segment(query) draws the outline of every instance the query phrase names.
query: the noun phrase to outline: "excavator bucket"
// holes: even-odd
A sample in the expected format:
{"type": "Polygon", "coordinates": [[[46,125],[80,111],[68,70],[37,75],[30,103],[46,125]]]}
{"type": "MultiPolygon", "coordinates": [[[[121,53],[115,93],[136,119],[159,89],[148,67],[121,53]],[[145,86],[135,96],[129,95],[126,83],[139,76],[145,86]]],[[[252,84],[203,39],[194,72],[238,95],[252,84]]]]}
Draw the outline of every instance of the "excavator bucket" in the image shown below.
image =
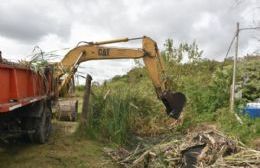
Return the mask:
{"type": "Polygon", "coordinates": [[[173,92],[167,91],[165,92],[164,92],[161,99],[164,104],[166,108],[166,111],[169,116],[173,118],[178,119],[181,113],[186,102],[186,98],[184,94],[179,92],[173,92]]]}

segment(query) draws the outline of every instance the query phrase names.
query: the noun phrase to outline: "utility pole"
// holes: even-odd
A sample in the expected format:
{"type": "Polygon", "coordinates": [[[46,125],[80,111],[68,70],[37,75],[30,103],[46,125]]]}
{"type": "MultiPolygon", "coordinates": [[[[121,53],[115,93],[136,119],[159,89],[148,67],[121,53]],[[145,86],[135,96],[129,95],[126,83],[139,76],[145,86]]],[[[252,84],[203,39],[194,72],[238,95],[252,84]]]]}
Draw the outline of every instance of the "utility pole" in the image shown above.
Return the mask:
{"type": "Polygon", "coordinates": [[[233,112],[234,112],[234,108],[235,94],[235,89],[236,73],[236,67],[238,54],[238,50],[239,34],[239,22],[237,22],[236,37],[235,55],[234,56],[233,71],[232,86],[231,91],[230,106],[230,111],[233,112]]]}

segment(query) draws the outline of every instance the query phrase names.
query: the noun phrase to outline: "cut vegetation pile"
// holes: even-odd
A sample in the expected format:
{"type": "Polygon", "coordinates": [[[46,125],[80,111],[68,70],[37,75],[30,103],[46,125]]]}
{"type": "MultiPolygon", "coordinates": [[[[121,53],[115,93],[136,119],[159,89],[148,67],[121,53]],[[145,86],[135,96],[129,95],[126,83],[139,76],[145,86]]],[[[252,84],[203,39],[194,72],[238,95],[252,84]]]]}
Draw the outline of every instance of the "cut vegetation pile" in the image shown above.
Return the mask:
{"type": "Polygon", "coordinates": [[[199,167],[260,167],[260,160],[259,162],[260,155],[260,151],[259,151],[244,147],[242,143],[236,140],[230,138],[215,130],[208,130],[194,133],[190,133],[185,136],[185,138],[171,138],[167,137],[156,144],[147,144],[147,142],[140,142],[136,148],[132,151],[128,151],[124,148],[120,148],[116,150],[105,148],[104,151],[114,160],[118,163],[125,167],[187,167],[185,168],[199,167]]]}

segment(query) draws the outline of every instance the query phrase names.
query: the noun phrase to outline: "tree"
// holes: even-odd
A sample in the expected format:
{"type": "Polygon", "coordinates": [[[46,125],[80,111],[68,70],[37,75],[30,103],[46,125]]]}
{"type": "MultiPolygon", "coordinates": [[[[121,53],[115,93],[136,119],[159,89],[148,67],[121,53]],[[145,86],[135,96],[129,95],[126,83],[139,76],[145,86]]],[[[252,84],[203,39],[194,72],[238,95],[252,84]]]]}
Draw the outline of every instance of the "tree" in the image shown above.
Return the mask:
{"type": "Polygon", "coordinates": [[[173,39],[167,39],[164,45],[165,49],[162,55],[163,55],[164,58],[166,62],[170,62],[181,63],[183,60],[185,53],[188,57],[188,61],[191,63],[195,63],[201,60],[201,58],[203,51],[201,50],[199,50],[198,46],[194,40],[192,44],[189,44],[185,42],[179,44],[178,48],[174,47],[173,43],[173,39]]]}

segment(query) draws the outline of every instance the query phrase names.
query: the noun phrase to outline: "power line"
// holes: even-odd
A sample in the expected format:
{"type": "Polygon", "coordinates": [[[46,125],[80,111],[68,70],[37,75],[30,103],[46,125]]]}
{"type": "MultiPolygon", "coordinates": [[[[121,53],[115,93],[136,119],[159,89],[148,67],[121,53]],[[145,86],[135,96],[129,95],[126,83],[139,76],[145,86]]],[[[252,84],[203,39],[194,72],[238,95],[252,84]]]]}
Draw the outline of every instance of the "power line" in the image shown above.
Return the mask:
{"type": "Polygon", "coordinates": [[[226,59],[230,51],[234,41],[237,35],[237,32],[236,32],[231,41],[226,54],[224,60],[226,59]]]}
{"type": "Polygon", "coordinates": [[[260,26],[256,26],[258,27],[250,27],[240,28],[239,31],[248,30],[255,30],[260,29],[260,26]]]}
{"type": "Polygon", "coordinates": [[[227,52],[225,56],[224,61],[225,63],[226,58],[227,58],[232,47],[235,39],[236,39],[237,35],[240,31],[249,30],[258,30],[259,29],[260,31],[260,26],[256,26],[258,27],[251,27],[239,28],[235,33],[235,34],[232,39],[228,48],[227,52]]]}

